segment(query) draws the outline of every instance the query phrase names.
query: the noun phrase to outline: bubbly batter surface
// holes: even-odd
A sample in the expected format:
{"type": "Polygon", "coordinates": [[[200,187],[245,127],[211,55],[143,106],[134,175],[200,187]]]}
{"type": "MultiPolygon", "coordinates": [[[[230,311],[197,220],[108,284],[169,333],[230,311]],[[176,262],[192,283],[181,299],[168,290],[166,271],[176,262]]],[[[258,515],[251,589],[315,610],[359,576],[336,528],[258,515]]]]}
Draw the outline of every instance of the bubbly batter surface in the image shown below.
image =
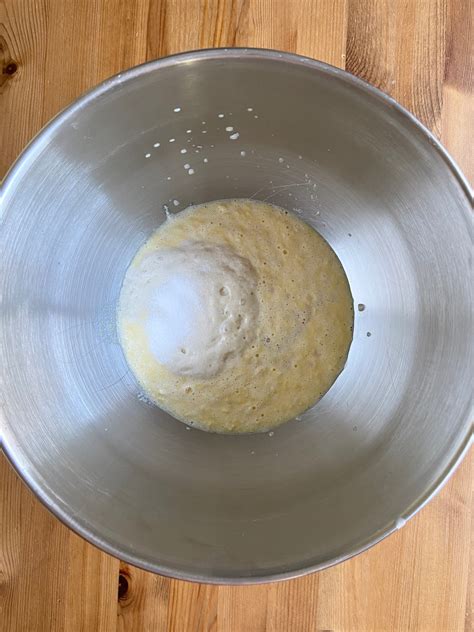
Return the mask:
{"type": "Polygon", "coordinates": [[[185,423],[213,432],[237,433],[266,431],[292,418],[311,406],[328,390],[344,366],[352,337],[353,313],[351,292],[343,269],[332,249],[316,231],[287,211],[266,203],[251,200],[237,199],[218,201],[192,207],[167,220],[139,250],[126,273],[119,302],[118,327],[121,341],[128,363],[149,398],[185,423]]]}

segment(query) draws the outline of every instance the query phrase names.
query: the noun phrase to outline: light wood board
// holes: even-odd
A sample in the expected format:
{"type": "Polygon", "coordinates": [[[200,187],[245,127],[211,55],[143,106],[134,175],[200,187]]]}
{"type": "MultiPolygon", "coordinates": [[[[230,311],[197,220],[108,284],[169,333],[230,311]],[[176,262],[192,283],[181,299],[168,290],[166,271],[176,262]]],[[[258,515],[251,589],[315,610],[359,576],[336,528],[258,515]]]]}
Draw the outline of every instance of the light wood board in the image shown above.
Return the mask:
{"type": "MultiPolygon", "coordinates": [[[[11,0],[0,2],[0,178],[41,125],[84,91],[114,73],[144,61],[182,50],[219,46],[252,46],[274,48],[308,55],[349,70],[394,96],[440,137],[472,182],[474,171],[474,157],[468,141],[473,130],[472,15],[470,0],[11,0]]],[[[474,457],[470,454],[440,494],[401,530],[361,556],[326,571],[297,580],[254,587],[215,587],[168,580],[128,566],[88,545],[49,514],[13,472],[6,460],[0,456],[1,495],[0,518],[0,630],[16,631],[259,632],[388,631],[467,632],[474,629],[472,589],[472,486],[474,457]]]]}

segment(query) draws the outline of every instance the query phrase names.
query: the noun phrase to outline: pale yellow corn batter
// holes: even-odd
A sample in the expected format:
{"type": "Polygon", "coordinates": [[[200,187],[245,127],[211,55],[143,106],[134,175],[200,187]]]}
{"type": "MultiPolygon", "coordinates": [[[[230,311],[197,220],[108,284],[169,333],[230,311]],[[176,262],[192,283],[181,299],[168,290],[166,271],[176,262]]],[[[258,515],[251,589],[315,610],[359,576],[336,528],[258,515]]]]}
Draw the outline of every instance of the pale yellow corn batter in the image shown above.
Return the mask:
{"type": "Polygon", "coordinates": [[[189,208],[166,221],[139,250],[127,272],[121,294],[118,315],[119,336],[129,365],[149,398],[185,423],[213,432],[240,433],[266,431],[296,416],[311,406],[328,390],[344,367],[352,337],[353,314],[352,299],[346,275],[335,253],[317,232],[292,214],[270,204],[246,199],[216,201],[189,208]]]}

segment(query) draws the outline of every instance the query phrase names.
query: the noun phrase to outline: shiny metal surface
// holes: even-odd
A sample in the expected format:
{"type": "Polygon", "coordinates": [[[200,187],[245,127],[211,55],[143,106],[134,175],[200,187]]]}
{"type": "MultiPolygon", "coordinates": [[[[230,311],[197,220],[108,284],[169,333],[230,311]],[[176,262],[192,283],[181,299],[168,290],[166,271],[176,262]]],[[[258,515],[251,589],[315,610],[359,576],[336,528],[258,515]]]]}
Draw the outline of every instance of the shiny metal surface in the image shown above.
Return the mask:
{"type": "Polygon", "coordinates": [[[294,576],[335,563],[369,546],[403,524],[442,484],[467,448],[472,432],[470,413],[472,369],[469,259],[472,251],[469,189],[456,167],[432,136],[392,99],[340,70],[303,58],[268,51],[236,50],[195,52],[150,63],[108,80],[60,114],[30,145],[9,174],[2,188],[3,293],[2,324],[3,395],[2,438],[6,454],[40,499],[66,523],[95,544],[128,561],[154,571],[178,577],[215,582],[259,581],[294,576]],[[269,200],[298,213],[324,235],[340,257],[348,275],[356,306],[354,339],[346,368],[328,394],[312,410],[269,435],[221,436],[190,430],[143,400],[125,362],[115,331],[115,307],[123,275],[136,250],[165,218],[165,206],[174,212],[194,203],[235,196],[269,200]],[[191,163],[193,176],[182,166],[191,163]]]}

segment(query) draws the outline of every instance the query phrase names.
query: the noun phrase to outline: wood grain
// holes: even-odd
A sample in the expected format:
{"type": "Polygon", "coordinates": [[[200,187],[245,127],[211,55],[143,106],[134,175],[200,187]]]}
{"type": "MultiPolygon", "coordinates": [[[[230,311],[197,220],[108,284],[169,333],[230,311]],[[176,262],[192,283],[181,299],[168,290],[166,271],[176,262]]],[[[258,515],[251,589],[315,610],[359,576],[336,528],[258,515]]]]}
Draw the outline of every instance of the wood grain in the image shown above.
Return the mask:
{"type": "MultiPolygon", "coordinates": [[[[218,46],[257,46],[282,49],[312,56],[349,70],[395,96],[440,137],[472,181],[474,162],[468,139],[472,131],[472,4],[467,0],[114,0],[9,0],[0,4],[0,177],[43,123],[81,93],[111,74],[144,61],[181,50],[218,46]]],[[[242,632],[403,631],[456,632],[473,630],[472,563],[472,487],[474,459],[471,453],[441,493],[403,529],[364,554],[324,572],[280,584],[246,587],[214,587],[165,579],[124,564],[90,546],[50,515],[18,478],[4,458],[0,459],[1,492],[0,557],[0,629],[11,631],[37,631],[242,632]]]]}

